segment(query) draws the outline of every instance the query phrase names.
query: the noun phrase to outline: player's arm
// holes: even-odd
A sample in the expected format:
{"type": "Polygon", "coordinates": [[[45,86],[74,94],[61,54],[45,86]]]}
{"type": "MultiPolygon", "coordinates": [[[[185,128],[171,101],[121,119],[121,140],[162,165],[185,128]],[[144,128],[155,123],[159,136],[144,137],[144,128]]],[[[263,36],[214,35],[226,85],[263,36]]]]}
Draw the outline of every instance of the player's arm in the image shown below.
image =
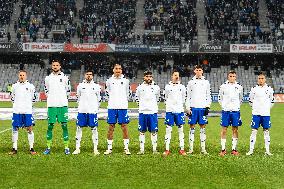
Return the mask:
{"type": "Polygon", "coordinates": [[[156,101],[159,102],[160,100],[160,88],[157,84],[156,86],[156,101]]]}
{"type": "Polygon", "coordinates": [[[222,107],[222,103],[224,94],[223,85],[221,85],[219,89],[218,96],[218,102],[222,107]]]}
{"type": "Polygon", "coordinates": [[[33,84],[31,90],[32,99],[32,103],[35,103],[36,101],[37,96],[36,98],[35,88],[33,84]]]}
{"type": "Polygon", "coordinates": [[[66,76],[66,90],[67,98],[69,98],[71,91],[71,83],[68,76],[66,76]]]}
{"type": "Polygon", "coordinates": [[[182,100],[181,98],[183,105],[185,103],[186,97],[186,90],[185,86],[182,85],[182,100]]]}
{"type": "Polygon", "coordinates": [[[12,103],[14,103],[15,97],[15,85],[12,85],[11,91],[10,94],[11,99],[12,103]]]}
{"type": "Polygon", "coordinates": [[[77,87],[76,94],[77,99],[77,103],[79,103],[81,95],[81,85],[80,83],[77,87]]]}
{"type": "Polygon", "coordinates": [[[243,100],[243,96],[244,90],[243,92],[243,88],[240,84],[240,90],[239,94],[240,104],[242,104],[243,100]]]}
{"type": "Polygon", "coordinates": [[[212,102],[211,95],[211,89],[209,81],[208,81],[206,93],[206,105],[207,103],[206,108],[210,108],[212,102]]]}
{"type": "Polygon", "coordinates": [[[109,96],[110,88],[110,83],[108,78],[105,84],[105,95],[108,96],[109,96]]]}
{"type": "Polygon", "coordinates": [[[187,96],[185,104],[186,110],[189,115],[191,114],[191,103],[190,105],[191,96],[192,86],[190,82],[188,82],[188,84],[186,88],[186,94],[187,96]]]}
{"type": "Polygon", "coordinates": [[[207,81],[206,97],[206,103],[204,115],[207,116],[209,114],[210,106],[212,101],[211,96],[211,89],[209,81],[207,81]]]}
{"type": "Polygon", "coordinates": [[[164,89],[163,94],[165,98],[165,103],[167,99],[169,94],[169,87],[167,84],[165,87],[165,91],[164,89]]]}
{"type": "Polygon", "coordinates": [[[44,88],[46,97],[48,97],[49,91],[49,78],[48,75],[45,79],[44,88]]]}
{"type": "Polygon", "coordinates": [[[101,88],[102,87],[98,86],[98,89],[96,94],[98,103],[98,108],[100,106],[101,102],[101,88]]]}
{"type": "Polygon", "coordinates": [[[254,88],[252,88],[249,94],[249,102],[250,106],[252,106],[255,96],[254,88]]]}
{"type": "Polygon", "coordinates": [[[270,97],[269,95],[271,103],[271,109],[274,105],[275,100],[274,95],[274,91],[272,87],[270,91],[270,97]]]}
{"type": "Polygon", "coordinates": [[[136,90],[135,96],[135,100],[139,107],[140,95],[141,95],[140,92],[140,85],[139,85],[136,90]]]}
{"type": "Polygon", "coordinates": [[[127,82],[126,85],[127,83],[126,88],[126,93],[128,96],[128,100],[131,100],[132,96],[131,85],[130,87],[130,82],[127,78],[127,82]]]}

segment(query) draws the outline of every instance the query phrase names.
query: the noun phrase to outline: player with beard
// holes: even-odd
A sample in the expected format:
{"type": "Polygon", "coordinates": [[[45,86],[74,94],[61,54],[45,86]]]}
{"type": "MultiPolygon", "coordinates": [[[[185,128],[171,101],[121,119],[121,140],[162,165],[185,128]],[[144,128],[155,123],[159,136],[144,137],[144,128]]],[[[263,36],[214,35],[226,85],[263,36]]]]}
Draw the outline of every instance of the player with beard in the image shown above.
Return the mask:
{"type": "Polygon", "coordinates": [[[89,70],[88,69],[85,73],[85,80],[78,85],[77,89],[78,113],[77,120],[76,143],[76,150],[72,154],[76,155],[80,153],[80,145],[82,137],[82,128],[85,127],[90,127],[92,132],[92,137],[94,150],[93,151],[94,155],[98,155],[100,154],[97,148],[98,146],[98,117],[97,115],[99,108],[101,98],[100,93],[101,89],[100,85],[95,83],[93,80],[93,71],[89,70]]]}
{"type": "Polygon", "coordinates": [[[139,104],[139,124],[138,129],[140,132],[139,138],[140,144],[140,150],[137,155],[143,155],[145,152],[144,146],[145,142],[145,132],[148,130],[151,134],[151,138],[153,149],[153,154],[158,154],[157,149],[157,143],[158,121],[157,115],[158,111],[158,104],[160,93],[160,87],[153,82],[153,78],[152,73],[151,71],[145,71],[144,74],[144,82],[140,85],[137,87],[136,94],[136,99],[139,104]]]}
{"type": "Polygon", "coordinates": [[[61,63],[57,60],[53,60],[51,65],[52,73],[45,78],[45,92],[47,97],[48,117],[47,141],[47,148],[43,153],[46,155],[50,154],[51,150],[52,141],[53,135],[53,128],[56,121],[60,123],[63,131],[63,137],[65,150],[64,151],[66,155],[70,155],[69,144],[69,140],[67,124],[68,120],[68,99],[70,92],[71,87],[69,79],[61,70],[61,63]]]}

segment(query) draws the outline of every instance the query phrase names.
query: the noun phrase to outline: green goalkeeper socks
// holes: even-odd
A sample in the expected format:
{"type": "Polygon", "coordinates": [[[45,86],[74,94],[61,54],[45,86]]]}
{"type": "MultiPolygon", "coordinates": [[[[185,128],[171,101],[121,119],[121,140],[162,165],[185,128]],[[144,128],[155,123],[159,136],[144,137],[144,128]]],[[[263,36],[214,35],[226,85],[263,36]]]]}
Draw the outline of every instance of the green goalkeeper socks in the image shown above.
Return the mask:
{"type": "MultiPolygon", "coordinates": [[[[51,148],[52,141],[53,135],[52,130],[53,132],[54,123],[50,123],[48,124],[47,137],[47,147],[50,148],[51,148]]],[[[67,123],[62,123],[63,136],[64,144],[65,148],[68,148],[69,142],[69,138],[67,126],[67,123]]]]}
{"type": "Polygon", "coordinates": [[[52,140],[47,140],[47,148],[50,149],[52,144],[52,140]]]}
{"type": "Polygon", "coordinates": [[[67,123],[62,123],[61,127],[62,125],[63,135],[64,144],[65,148],[68,148],[69,142],[69,138],[67,126],[67,123]]]}
{"type": "Polygon", "coordinates": [[[52,139],[53,137],[52,132],[54,125],[54,123],[50,123],[48,124],[47,137],[47,147],[50,148],[52,143],[52,139]]]}

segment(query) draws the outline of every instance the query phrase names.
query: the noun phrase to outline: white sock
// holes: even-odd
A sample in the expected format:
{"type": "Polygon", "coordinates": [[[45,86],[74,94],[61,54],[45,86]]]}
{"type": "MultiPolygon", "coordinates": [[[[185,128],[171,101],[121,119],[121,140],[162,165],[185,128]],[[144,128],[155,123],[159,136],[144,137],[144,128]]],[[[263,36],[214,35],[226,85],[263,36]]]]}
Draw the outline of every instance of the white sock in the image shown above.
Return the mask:
{"type": "Polygon", "coordinates": [[[194,140],[195,128],[190,128],[189,135],[189,150],[192,150],[193,151],[194,140]]]}
{"type": "Polygon", "coordinates": [[[108,150],[112,150],[112,146],[113,140],[107,140],[107,146],[108,144],[107,148],[108,150]]]}
{"type": "Polygon", "coordinates": [[[200,128],[200,138],[201,150],[204,151],[205,151],[205,145],[206,137],[205,128],[200,128]]]}
{"type": "Polygon", "coordinates": [[[17,150],[17,146],[18,136],[18,130],[15,131],[14,129],[12,132],[12,137],[13,147],[16,151],[17,150]]]}
{"type": "Polygon", "coordinates": [[[232,150],[236,150],[238,139],[239,138],[232,138],[232,150]]]}
{"type": "Polygon", "coordinates": [[[153,151],[157,151],[157,133],[151,133],[151,142],[152,140],[153,151]]]}
{"type": "Polygon", "coordinates": [[[30,132],[28,132],[28,138],[30,149],[32,149],[34,144],[34,132],[32,131],[30,132]]]}
{"type": "Polygon", "coordinates": [[[225,150],[226,148],[226,139],[221,138],[221,150],[225,150]]]}
{"type": "Polygon", "coordinates": [[[140,144],[140,151],[144,152],[145,148],[144,150],[145,138],[145,133],[140,132],[139,138],[140,144]]]}
{"type": "Polygon", "coordinates": [[[270,137],[269,130],[265,130],[264,132],[264,136],[265,146],[266,152],[270,152],[270,137]]]}
{"type": "Polygon", "coordinates": [[[256,140],[256,137],[258,130],[254,129],[252,129],[252,132],[250,136],[250,151],[252,151],[253,153],[255,144],[256,140]]]}
{"type": "Polygon", "coordinates": [[[80,144],[82,137],[82,128],[78,126],[77,125],[76,136],[76,149],[80,149],[80,144]]]}
{"type": "Polygon", "coordinates": [[[166,146],[166,150],[169,150],[171,138],[172,127],[168,125],[166,127],[165,142],[166,146]]]}
{"type": "Polygon", "coordinates": [[[178,129],[179,136],[180,150],[184,150],[184,138],[183,125],[181,125],[178,129]]]}
{"type": "Polygon", "coordinates": [[[98,132],[97,127],[93,127],[95,128],[92,128],[92,138],[94,146],[94,151],[98,150],[97,149],[98,143],[98,132]]]}
{"type": "Polygon", "coordinates": [[[124,143],[124,149],[128,150],[129,143],[129,139],[123,139],[124,143]]]}

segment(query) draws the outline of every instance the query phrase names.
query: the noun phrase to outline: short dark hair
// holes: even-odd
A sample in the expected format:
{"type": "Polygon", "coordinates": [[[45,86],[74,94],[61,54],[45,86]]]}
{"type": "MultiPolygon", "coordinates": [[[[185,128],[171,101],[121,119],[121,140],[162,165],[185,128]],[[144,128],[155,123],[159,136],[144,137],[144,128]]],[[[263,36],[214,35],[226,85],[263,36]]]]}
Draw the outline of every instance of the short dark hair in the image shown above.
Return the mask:
{"type": "Polygon", "coordinates": [[[58,62],[61,66],[61,61],[60,61],[57,59],[53,59],[51,63],[51,64],[55,62],[58,62]]]}
{"type": "Polygon", "coordinates": [[[171,74],[172,75],[176,72],[180,73],[179,72],[179,71],[175,69],[174,69],[171,74]]]}
{"type": "Polygon", "coordinates": [[[203,66],[199,64],[197,65],[196,66],[195,64],[194,69],[202,69],[203,71],[203,66]]]}
{"type": "Polygon", "coordinates": [[[258,74],[258,76],[262,75],[266,77],[266,74],[264,72],[260,71],[258,74]]]}
{"type": "Polygon", "coordinates": [[[152,75],[152,72],[149,70],[145,70],[144,72],[144,76],[148,75],[152,75]]]}
{"type": "Polygon", "coordinates": [[[236,71],[234,70],[230,70],[228,73],[228,75],[231,74],[236,74],[236,71]]]}
{"type": "Polygon", "coordinates": [[[19,73],[23,72],[27,74],[27,71],[25,70],[19,70],[18,73],[19,73]]]}
{"type": "Polygon", "coordinates": [[[118,63],[115,63],[113,66],[114,69],[117,65],[122,67],[122,65],[118,63]]]}
{"type": "Polygon", "coordinates": [[[91,72],[94,77],[94,71],[92,70],[85,70],[84,74],[85,72],[85,74],[89,72],[91,72]]]}

